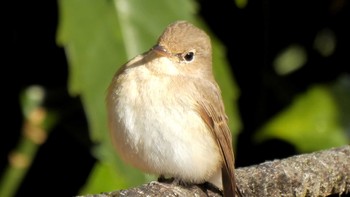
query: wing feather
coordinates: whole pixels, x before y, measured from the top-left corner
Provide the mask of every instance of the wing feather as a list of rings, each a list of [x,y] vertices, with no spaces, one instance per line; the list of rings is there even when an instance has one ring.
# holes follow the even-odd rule
[[[197,101],[198,106],[197,110],[203,120],[207,125],[211,132],[213,136],[217,141],[222,157],[223,161],[222,174],[222,179],[224,191],[224,196],[227,197],[231,196],[235,197],[237,188],[235,180],[234,169],[234,157],[232,143],[232,137],[231,132],[228,126],[228,119],[225,113],[224,107],[220,93],[219,87],[215,84],[210,84],[213,85],[208,87],[211,88],[213,93],[209,95],[200,95],[204,97]],[[198,89],[209,88],[207,87],[202,87]]]

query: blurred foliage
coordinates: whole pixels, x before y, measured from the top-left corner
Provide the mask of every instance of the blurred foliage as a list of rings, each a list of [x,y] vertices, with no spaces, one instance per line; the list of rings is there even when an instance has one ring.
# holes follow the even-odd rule
[[[248,0],[234,0],[235,3],[238,8],[242,9],[246,7],[248,3]]]
[[[10,197],[14,195],[19,187],[31,166],[32,163],[40,147],[46,140],[51,129],[58,121],[58,114],[43,107],[45,96],[45,89],[40,86],[33,85],[26,88],[21,95],[21,106],[24,119],[22,127],[22,134],[14,150],[9,155],[9,164],[4,171],[5,172],[0,179],[0,197]]]
[[[168,0],[162,1],[152,0],[148,1],[126,0],[105,1],[97,0],[60,0],[59,4],[60,18],[58,34],[58,43],[64,46],[69,64],[69,89],[72,95],[80,95],[87,115],[92,139],[97,145],[93,152],[99,161],[95,166],[87,184],[80,193],[94,193],[133,186],[148,181],[149,177],[130,167],[123,164],[115,154],[112,148],[107,129],[105,103],[106,90],[116,70],[129,59],[147,50],[154,45],[158,37],[168,24],[176,20],[187,20],[205,29],[204,24],[195,16],[197,9],[194,1],[183,0],[177,1]],[[230,120],[230,126],[233,132],[237,133],[240,128],[240,123],[235,100],[237,99],[238,92],[224,57],[224,49],[214,37],[210,35],[213,39],[214,72],[222,89],[226,110]]]
[[[277,56],[275,59],[274,63],[274,67],[276,71],[279,75],[286,75],[302,67],[305,63],[307,59],[305,50],[302,46],[295,44],[290,46],[286,49],[281,51]]]
[[[297,148],[299,152],[310,152],[322,149],[344,145],[348,143],[349,139],[345,133],[345,128],[341,121],[340,111],[342,107],[337,101],[333,90],[333,86],[317,85],[312,87],[305,93],[295,98],[291,105],[274,117],[257,133],[256,138],[259,141],[265,140],[271,138],[276,138],[284,140],[292,144]],[[342,88],[338,91],[347,91],[347,94],[350,95],[350,89],[344,89]]]

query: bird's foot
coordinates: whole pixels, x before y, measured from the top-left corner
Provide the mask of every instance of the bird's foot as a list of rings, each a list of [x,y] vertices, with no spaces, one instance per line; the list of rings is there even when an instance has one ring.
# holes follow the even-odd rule
[[[203,191],[207,191],[205,192],[208,193],[208,190],[214,193],[218,194],[223,195],[223,191],[213,184],[209,182],[205,182],[201,184],[198,184],[199,187],[202,188]]]
[[[180,186],[185,186],[185,187],[191,184],[185,182],[178,178],[170,177],[172,178],[166,178],[162,175],[158,177],[158,181],[159,183],[163,183],[177,186],[182,185]]]

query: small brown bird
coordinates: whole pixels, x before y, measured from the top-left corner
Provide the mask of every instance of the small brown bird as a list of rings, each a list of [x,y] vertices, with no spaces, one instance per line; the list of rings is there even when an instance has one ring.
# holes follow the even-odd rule
[[[107,98],[107,105],[110,131],[115,148],[124,161],[147,173],[172,177],[182,182],[196,184],[209,182],[222,189],[225,197],[240,195],[235,181],[234,170],[234,159],[231,133],[229,129],[220,90],[214,78],[212,71],[212,50],[209,36],[202,30],[185,21],[177,21],[168,26],[158,40],[157,44],[147,52],[134,58],[121,67],[115,75],[109,87]]]

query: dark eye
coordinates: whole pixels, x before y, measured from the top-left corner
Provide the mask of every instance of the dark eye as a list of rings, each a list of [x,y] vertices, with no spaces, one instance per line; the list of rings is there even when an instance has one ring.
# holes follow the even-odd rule
[[[194,52],[187,52],[183,57],[185,61],[190,62],[194,59]]]

